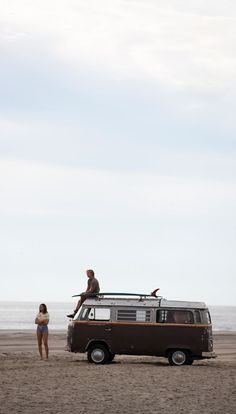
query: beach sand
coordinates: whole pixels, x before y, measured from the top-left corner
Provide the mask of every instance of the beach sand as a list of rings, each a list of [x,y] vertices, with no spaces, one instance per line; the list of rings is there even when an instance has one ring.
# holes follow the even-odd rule
[[[168,365],[167,359],[152,357],[117,356],[112,364],[98,366],[88,363],[85,354],[72,354],[65,351],[66,339],[66,332],[50,332],[49,342],[50,350],[50,357],[48,361],[40,361],[38,354],[35,332],[29,331],[0,331],[0,414],[26,413],[35,414],[48,413],[57,414],[86,413],[90,414],[161,413],[171,414],[216,413],[232,414],[236,412],[236,333],[218,333],[214,335],[214,350],[218,356],[216,359],[197,361],[191,366],[173,367]]]

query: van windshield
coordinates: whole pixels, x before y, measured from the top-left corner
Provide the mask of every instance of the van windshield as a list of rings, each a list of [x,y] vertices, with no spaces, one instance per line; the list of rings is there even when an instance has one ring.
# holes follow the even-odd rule
[[[201,311],[202,318],[202,322],[205,324],[211,324],[211,319],[210,314],[208,310],[203,310],[205,311]]]

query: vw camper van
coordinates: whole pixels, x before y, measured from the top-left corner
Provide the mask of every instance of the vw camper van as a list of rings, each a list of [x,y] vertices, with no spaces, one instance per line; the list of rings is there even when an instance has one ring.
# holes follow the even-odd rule
[[[88,361],[97,364],[102,364],[112,361],[116,354],[135,355],[147,355],[168,358],[169,365],[190,365],[196,360],[215,357],[213,350],[213,343],[211,317],[207,306],[202,302],[167,300],[161,297],[142,296],[137,294],[132,296],[115,294],[111,295],[98,294],[88,298],[68,325],[67,344],[68,351],[72,352],[87,353]]]

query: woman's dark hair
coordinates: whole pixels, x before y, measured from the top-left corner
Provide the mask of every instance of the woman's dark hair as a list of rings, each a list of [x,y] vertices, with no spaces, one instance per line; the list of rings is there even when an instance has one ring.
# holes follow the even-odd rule
[[[40,304],[39,308],[39,312],[40,310],[41,305],[43,308],[43,312],[42,313],[46,314],[47,312],[47,308],[46,304]]]

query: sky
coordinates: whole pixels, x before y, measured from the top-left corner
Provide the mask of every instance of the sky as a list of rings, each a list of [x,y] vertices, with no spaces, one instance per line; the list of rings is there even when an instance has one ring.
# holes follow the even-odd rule
[[[211,305],[236,305],[236,133],[235,114],[236,92],[236,3],[232,0],[187,0],[96,0],[0,0],[0,271],[1,284],[0,300],[29,301],[73,301],[71,296],[86,290],[86,269],[93,268],[101,286],[101,291],[148,293],[159,286],[161,295],[168,299],[204,301]]]

